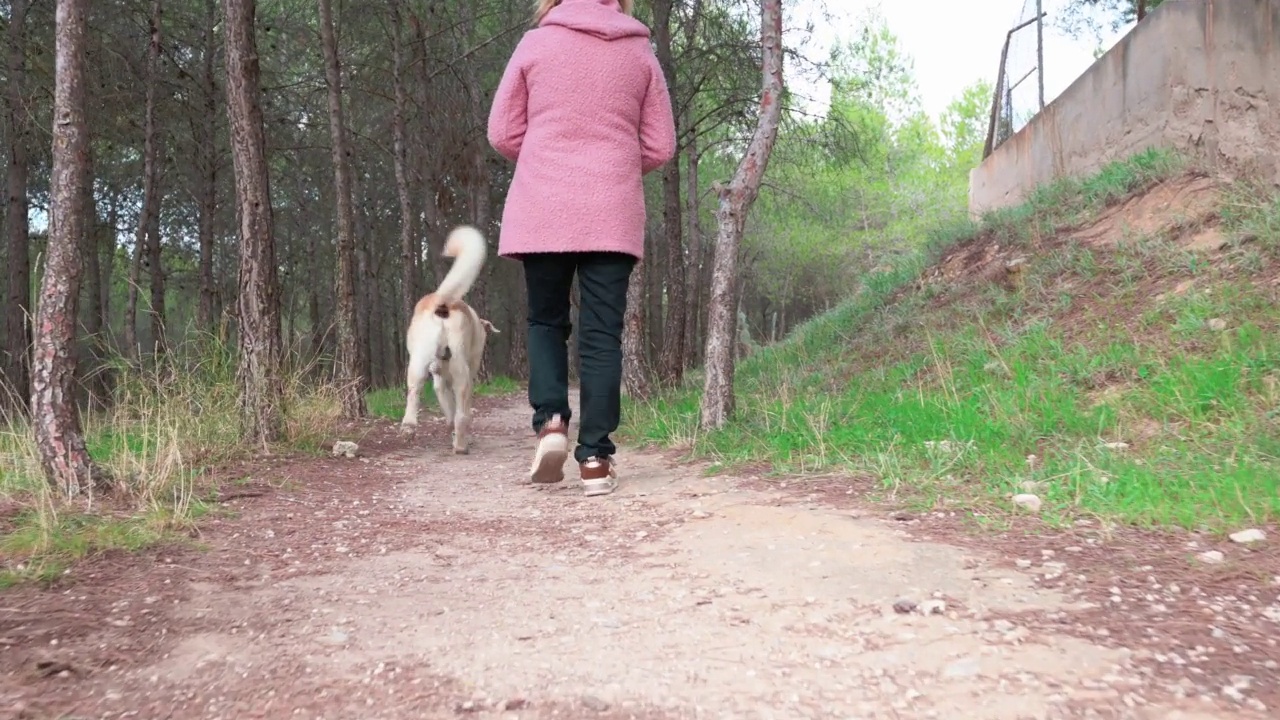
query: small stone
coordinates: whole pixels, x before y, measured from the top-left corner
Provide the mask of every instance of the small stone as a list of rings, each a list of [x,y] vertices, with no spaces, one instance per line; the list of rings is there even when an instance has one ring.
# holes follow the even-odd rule
[[[899,614],[908,614],[914,611],[918,605],[915,601],[904,598],[894,602],[893,607],[894,611]]]
[[[332,450],[332,456],[337,457],[356,458],[359,451],[359,447],[357,443],[349,441],[338,441],[334,443]]]
[[[689,515],[694,519],[707,519],[711,517],[711,514],[705,511],[701,510],[695,510]]]
[[[1249,544],[1263,541],[1267,538],[1264,531],[1255,528],[1239,531],[1230,535],[1230,539],[1237,544]]]
[[[1211,331],[1220,332],[1226,330],[1227,324],[1225,320],[1221,318],[1214,318],[1207,321],[1207,326]]]
[[[1201,553],[1197,556],[1200,561],[1205,564],[1219,564],[1225,561],[1225,556],[1221,551],[1211,550]]]
[[[1130,446],[1127,442],[1118,441],[1116,442],[1109,442],[1103,444],[1104,449],[1120,451],[1127,450]]]
[[[1031,560],[1023,559],[1019,559],[1015,561],[1016,566],[1020,569],[1030,569],[1033,564]]]
[[[930,599],[919,604],[919,612],[923,615],[943,615],[946,611],[946,605],[945,601],[937,599]]]
[[[595,712],[604,712],[609,709],[609,704],[600,698],[590,695],[582,696],[581,702],[584,707]]]
[[[1033,513],[1040,512],[1042,505],[1041,499],[1036,495],[1028,493],[1013,495],[1012,502],[1018,507]]]
[[[528,700],[522,697],[516,697],[506,701],[503,706],[505,711],[512,711],[527,708],[529,704]]]

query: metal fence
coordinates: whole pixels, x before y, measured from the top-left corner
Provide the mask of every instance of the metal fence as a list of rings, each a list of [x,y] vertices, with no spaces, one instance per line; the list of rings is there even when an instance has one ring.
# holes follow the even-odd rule
[[[1007,33],[1001,54],[999,69],[995,86],[986,141],[984,148],[984,158],[1022,127],[1044,107],[1045,101],[1043,62],[1045,13],[1043,0],[1024,0],[1019,15]]]

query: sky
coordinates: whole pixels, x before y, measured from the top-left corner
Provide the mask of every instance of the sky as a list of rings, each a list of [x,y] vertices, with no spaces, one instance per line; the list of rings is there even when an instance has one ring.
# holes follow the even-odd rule
[[[816,23],[814,36],[805,45],[809,57],[822,57],[833,42],[853,38],[868,11],[878,11],[899,40],[901,48],[913,58],[919,93],[926,111],[935,118],[966,86],[984,78],[994,84],[1006,32],[1017,23],[1025,0],[912,0],[800,0],[795,6],[795,19],[815,16],[820,2],[825,2],[826,13],[833,17]],[[1045,90],[1047,103],[1066,88],[1093,63],[1096,38],[1072,39],[1056,28],[1052,20],[1070,0],[1043,0],[1045,14]],[[1027,44],[1020,48],[1025,54],[1018,58],[1028,70],[1035,66],[1034,27],[1020,32]],[[1034,75],[1026,81],[1027,99],[1037,106]],[[1103,38],[1103,48],[1108,48],[1129,29],[1124,28]],[[823,89],[811,85],[802,90],[799,83],[792,85],[805,94],[827,95]]]

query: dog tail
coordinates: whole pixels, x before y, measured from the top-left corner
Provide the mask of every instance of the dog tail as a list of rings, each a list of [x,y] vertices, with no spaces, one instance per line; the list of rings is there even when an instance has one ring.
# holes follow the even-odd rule
[[[437,289],[436,295],[442,306],[461,300],[478,278],[486,258],[487,248],[483,235],[474,227],[463,225],[454,229],[447,238],[444,248],[443,256],[455,258],[454,263]]]

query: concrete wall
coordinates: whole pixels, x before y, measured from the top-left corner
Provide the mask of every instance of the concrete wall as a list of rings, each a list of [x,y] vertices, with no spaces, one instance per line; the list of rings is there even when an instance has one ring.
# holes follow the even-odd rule
[[[1280,184],[1280,0],[1169,0],[1155,10],[1021,130],[1007,140],[970,174],[969,208],[973,214],[1017,204],[1035,187],[1064,176],[1080,177],[1095,173],[1109,162],[1155,146],[1176,148],[1196,154],[1231,176],[1241,172],[1259,173]]]

